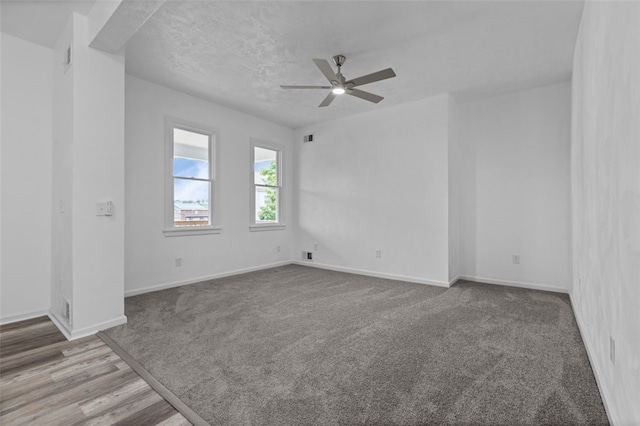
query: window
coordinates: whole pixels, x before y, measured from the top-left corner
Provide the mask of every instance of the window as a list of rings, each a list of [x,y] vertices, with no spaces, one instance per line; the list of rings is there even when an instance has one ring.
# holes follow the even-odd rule
[[[166,119],[167,143],[167,180],[166,184],[167,214],[165,234],[169,236],[209,233],[219,233],[220,229],[213,226],[215,217],[214,213],[215,176],[214,157],[216,131],[199,126],[172,119]]]
[[[251,149],[251,182],[252,186],[251,213],[251,224],[250,229],[254,231],[284,229],[282,217],[282,149],[270,143],[256,140],[252,140]]]

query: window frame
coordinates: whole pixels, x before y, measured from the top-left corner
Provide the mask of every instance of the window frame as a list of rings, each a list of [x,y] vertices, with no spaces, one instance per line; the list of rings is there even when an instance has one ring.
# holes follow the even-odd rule
[[[163,232],[166,237],[211,234],[219,234],[222,228],[218,225],[217,220],[219,216],[219,205],[216,174],[218,169],[217,164],[218,159],[217,148],[219,141],[219,130],[211,127],[173,117],[165,116],[165,123],[165,220]],[[209,179],[203,179],[210,182],[209,191],[209,225],[204,225],[188,227],[176,227],[174,223],[174,148],[174,129],[178,129],[208,136],[208,145]]]
[[[283,190],[284,186],[283,177],[283,167],[284,147],[276,143],[255,138],[251,138],[250,149],[250,192],[250,224],[249,228],[251,232],[262,231],[282,230],[286,229],[284,210],[284,197]],[[265,187],[265,185],[260,185],[255,183],[255,147],[276,151],[277,172],[276,176],[277,184],[274,188],[277,188],[278,195],[276,208],[278,221],[275,223],[260,223],[256,221],[256,199],[255,195],[257,186]]]

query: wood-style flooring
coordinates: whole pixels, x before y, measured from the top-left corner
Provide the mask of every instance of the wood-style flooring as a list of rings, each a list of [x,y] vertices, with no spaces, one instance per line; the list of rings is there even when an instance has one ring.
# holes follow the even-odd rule
[[[0,326],[0,425],[191,425],[188,421],[157,393],[98,337],[92,336],[68,342],[47,316]]]

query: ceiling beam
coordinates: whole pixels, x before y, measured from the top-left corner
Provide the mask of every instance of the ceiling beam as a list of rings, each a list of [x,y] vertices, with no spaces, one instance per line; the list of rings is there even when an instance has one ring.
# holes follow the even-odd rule
[[[165,0],[98,0],[88,15],[88,33],[91,47],[111,53],[115,53],[121,50],[126,43],[149,18],[155,13]]]

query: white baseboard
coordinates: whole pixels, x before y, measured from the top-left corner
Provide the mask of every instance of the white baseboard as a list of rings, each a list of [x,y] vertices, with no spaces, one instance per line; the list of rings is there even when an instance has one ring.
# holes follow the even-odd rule
[[[48,315],[50,319],[68,340],[71,340],[71,331],[66,322],[57,316],[58,315],[51,311],[48,314]]]
[[[373,277],[387,279],[402,281],[448,288],[450,283],[444,281],[430,280],[409,276],[372,271],[336,266],[319,263],[296,260],[290,263],[299,265],[312,267],[329,270]]]
[[[523,288],[537,290],[556,292],[561,293],[568,294],[569,292],[568,288],[557,287],[551,285],[516,281],[512,281],[497,279],[466,275],[461,275],[455,280],[467,280],[482,283],[499,285]]]
[[[571,305],[582,340],[585,347],[592,370],[594,374],[595,380],[602,398],[606,413],[610,424],[613,425],[623,425],[614,414],[612,409],[611,398],[607,392],[604,383],[604,378],[595,360],[594,352],[587,336],[584,330],[584,324],[581,318],[580,311],[576,309],[573,296],[570,291],[569,296]]]
[[[230,276],[272,268],[291,264],[291,261],[283,261],[259,266],[235,270],[206,276],[202,276],[192,279],[167,283],[159,284],[139,289],[125,290],[125,297],[128,297],[151,292],[187,285],[210,280]]]
[[[0,325],[4,325],[20,321],[26,320],[43,316],[47,316],[49,312],[47,309],[42,311],[38,311],[19,314],[0,319]]]
[[[110,320],[79,329],[70,329],[67,324],[54,313],[49,311],[49,317],[68,340],[74,340],[91,335],[115,326],[123,324],[127,322],[127,317],[123,315]]]

